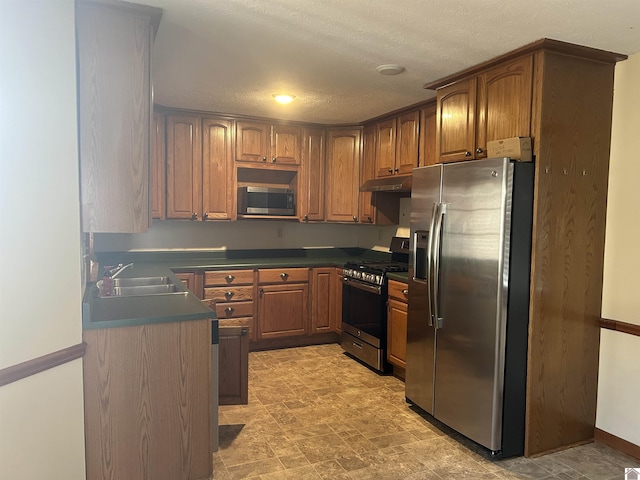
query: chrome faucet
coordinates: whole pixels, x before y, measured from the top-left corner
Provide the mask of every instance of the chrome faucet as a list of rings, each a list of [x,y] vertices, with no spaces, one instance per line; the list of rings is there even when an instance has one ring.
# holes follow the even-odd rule
[[[121,263],[107,272],[111,275],[108,275],[113,279],[115,278],[126,269],[129,267],[133,266],[133,262],[126,265],[124,265]]]

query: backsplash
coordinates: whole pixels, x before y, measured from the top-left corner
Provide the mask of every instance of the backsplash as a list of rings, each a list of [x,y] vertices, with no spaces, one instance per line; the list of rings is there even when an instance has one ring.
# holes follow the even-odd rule
[[[382,251],[387,251],[392,237],[397,234],[408,237],[410,199],[406,198],[400,201],[400,226],[381,226],[338,224],[308,224],[286,221],[262,221],[258,220],[227,222],[156,221],[146,234],[94,234],[94,248],[96,252],[137,251],[178,250],[231,250],[254,249],[316,248],[339,247],[358,247]]]

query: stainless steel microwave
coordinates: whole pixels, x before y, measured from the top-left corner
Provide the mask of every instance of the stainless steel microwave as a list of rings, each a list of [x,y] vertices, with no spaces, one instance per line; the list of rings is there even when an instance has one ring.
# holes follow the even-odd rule
[[[295,197],[293,189],[268,187],[246,186],[238,188],[238,213],[248,215],[295,216]]]

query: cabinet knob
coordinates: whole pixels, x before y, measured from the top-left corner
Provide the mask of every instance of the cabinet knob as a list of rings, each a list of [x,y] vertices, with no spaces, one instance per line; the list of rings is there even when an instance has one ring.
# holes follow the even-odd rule
[[[476,151],[477,154],[481,154],[483,153],[483,149],[481,148],[477,148]]]
[[[354,222],[357,222],[358,220],[357,216],[353,216],[352,218]]]
[[[266,162],[267,161],[267,157],[265,155],[262,159],[263,162]]]
[[[226,279],[227,283],[230,283],[236,278],[232,275],[229,274],[225,276],[225,281]]]
[[[234,310],[234,308],[232,307],[226,307],[225,309],[225,313],[227,314],[227,316],[233,315],[232,314]]]
[[[473,154],[470,153],[472,152],[466,151],[464,155],[466,156],[464,157],[469,157]]]
[[[284,272],[280,274],[280,277],[284,280],[286,280],[287,279],[289,275],[286,273]]]
[[[202,218],[203,220],[207,220],[208,218],[208,212],[204,212],[206,213],[203,213]]]
[[[404,289],[400,292],[404,295],[408,295],[409,291],[408,293],[408,289]]]
[[[393,169],[392,168],[388,168],[388,173],[392,173],[393,171]]]
[[[234,295],[234,292],[230,291],[226,291],[224,295],[227,300],[231,299]]]
[[[272,163],[276,163],[277,159],[277,157],[272,157]]]
[[[399,172],[399,168],[395,168],[394,171],[394,173],[398,173]]]
[[[309,219],[307,214],[306,213],[303,217],[303,221],[308,222]]]
[[[194,212],[193,214],[192,212],[191,220],[197,220],[198,218],[198,214]]]
[[[368,216],[367,215],[367,220],[369,223],[373,223],[372,217]]]

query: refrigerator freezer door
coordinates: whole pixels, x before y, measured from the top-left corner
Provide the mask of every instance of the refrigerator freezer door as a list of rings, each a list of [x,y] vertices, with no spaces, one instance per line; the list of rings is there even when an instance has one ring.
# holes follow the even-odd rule
[[[433,414],[433,405],[435,334],[434,327],[429,325],[430,318],[429,291],[427,280],[429,276],[428,265],[429,244],[428,238],[433,216],[434,206],[440,202],[441,173],[442,165],[414,169],[411,203],[411,246],[409,280],[409,302],[407,328],[407,346],[405,392],[407,399],[427,412]]]
[[[441,328],[437,329],[435,381],[434,417],[491,450],[500,450],[502,425],[502,399],[504,368],[504,341],[506,326],[506,313],[508,258],[509,224],[506,220],[510,212],[512,165],[505,159],[493,159],[446,165],[443,170],[442,202],[446,207],[442,228],[440,259],[440,291],[439,314],[442,319]]]

